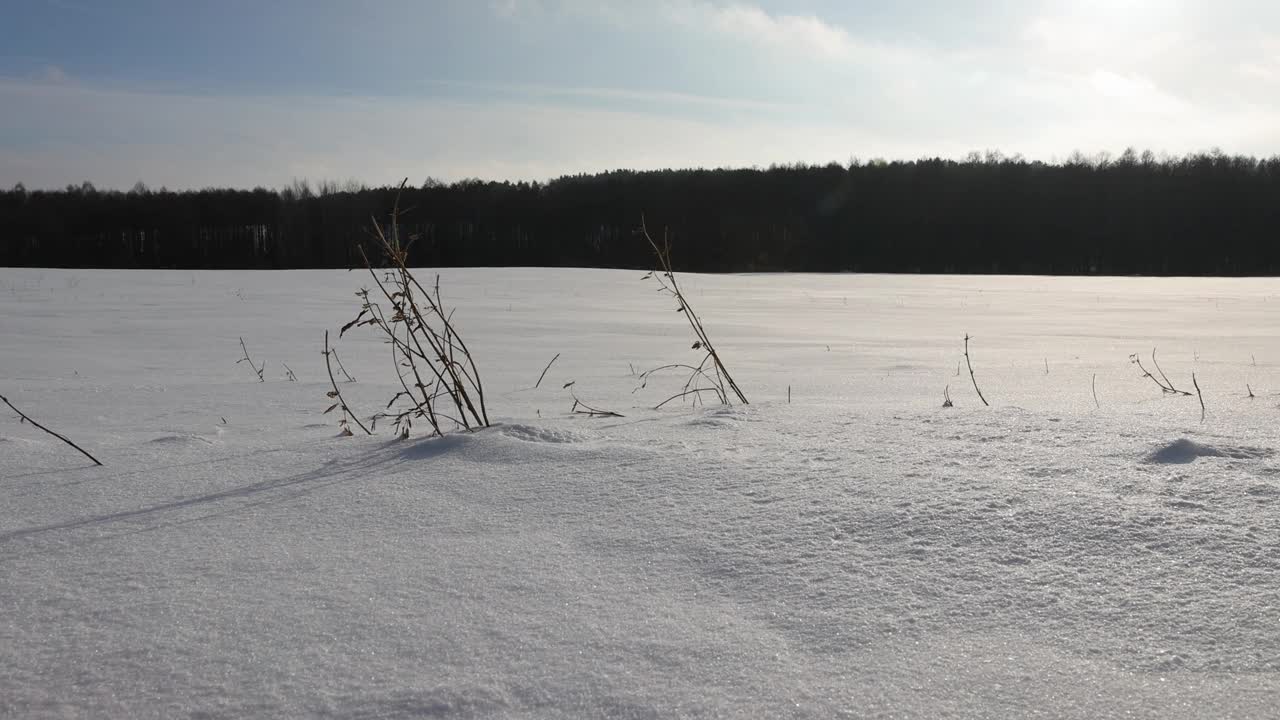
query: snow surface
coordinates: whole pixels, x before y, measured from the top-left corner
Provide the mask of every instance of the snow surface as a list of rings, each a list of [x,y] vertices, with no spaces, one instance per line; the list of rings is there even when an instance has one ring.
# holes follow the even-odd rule
[[[354,317],[361,272],[154,272],[0,269],[0,394],[104,460],[101,468],[2,409],[0,423],[0,712],[5,717],[839,717],[1266,718],[1280,713],[1280,481],[1278,280],[770,275],[684,276],[686,290],[752,405],[650,410],[681,382],[672,376],[637,392],[633,370],[698,358],[680,314],[638,272],[528,269],[446,270],[441,284],[483,372],[494,428],[442,438],[338,437],[320,351],[322,335]],[[359,382],[342,384],[350,403],[370,415],[393,394],[388,349],[363,327],[340,340],[341,359]],[[1176,387],[1204,390],[1205,422],[1196,398],[1165,396],[1127,358],[1152,351]],[[965,332],[989,409],[979,402],[961,362]],[[572,393],[625,418],[571,417]],[[242,335],[268,382],[237,363]],[[562,353],[540,387],[529,389],[555,353]],[[946,386],[957,407],[940,407]]]

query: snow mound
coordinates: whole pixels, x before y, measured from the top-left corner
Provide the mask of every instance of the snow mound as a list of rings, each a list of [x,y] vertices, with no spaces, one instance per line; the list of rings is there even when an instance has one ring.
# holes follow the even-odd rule
[[[0,435],[0,443],[31,444],[38,444],[42,441],[34,439],[21,437],[6,436]]]
[[[468,434],[458,433],[448,435],[424,438],[405,441],[399,452],[399,460],[413,462],[427,460],[450,454],[457,453],[470,444],[472,438]],[[399,444],[403,441],[397,440],[392,444]]]
[[[557,444],[582,442],[589,439],[587,435],[583,433],[560,428],[538,426],[523,424],[506,424],[498,427],[498,432],[506,437],[524,442],[539,443],[553,443]]]
[[[704,410],[700,415],[686,421],[683,424],[690,427],[697,427],[702,426],[719,428],[735,426],[737,423],[750,421],[746,411],[740,406],[717,406]]]
[[[1147,462],[1157,464],[1189,464],[1202,457],[1223,457],[1235,459],[1257,459],[1271,457],[1274,453],[1272,449],[1248,447],[1219,447],[1198,443],[1186,438],[1180,438],[1149,453],[1146,458]]]
[[[178,445],[191,445],[202,444],[213,445],[214,441],[196,434],[173,434],[156,437],[148,442],[155,444],[167,445],[171,444]]]

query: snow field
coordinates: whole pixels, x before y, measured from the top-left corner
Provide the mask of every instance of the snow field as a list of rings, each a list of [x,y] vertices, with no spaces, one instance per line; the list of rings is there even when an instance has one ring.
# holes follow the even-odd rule
[[[0,270],[0,392],[34,417],[82,444],[107,464],[98,469],[53,438],[0,414],[0,703],[3,716],[218,717],[1272,717],[1280,701],[1280,550],[1277,412],[1280,348],[1270,317],[1280,284],[1272,280],[757,275],[684,277],[681,283],[752,405],[648,410],[682,381],[634,392],[632,369],[697,358],[682,319],[635,271],[492,269],[444,271],[441,284],[483,372],[493,429],[438,439],[340,438],[329,414],[320,339],[357,313],[358,272],[228,273]],[[357,383],[342,386],[348,402],[370,414],[393,395],[389,355],[372,334],[350,331],[337,346]],[[1195,398],[1164,397],[1126,358],[1152,349],[1178,388],[1195,372],[1209,410],[1204,424]],[[968,331],[978,380],[993,407],[983,408],[957,364]],[[570,417],[567,381],[580,398],[625,418]],[[239,364],[238,335],[267,367],[265,384]],[[536,391],[537,375],[556,352],[563,353]],[[958,407],[940,408],[945,385]],[[283,361],[301,380],[283,381]]]

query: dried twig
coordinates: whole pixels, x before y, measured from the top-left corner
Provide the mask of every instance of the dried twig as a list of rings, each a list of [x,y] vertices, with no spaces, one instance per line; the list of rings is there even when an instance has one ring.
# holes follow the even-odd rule
[[[1256,397],[1248,383],[1246,383],[1247,395],[1248,398],[1253,399]]]
[[[334,377],[330,361],[331,351],[329,347],[329,333],[326,329],[323,352],[329,377],[331,381],[332,390],[326,395],[332,399],[336,399],[336,402],[323,412],[326,414],[340,407],[344,416],[339,424],[345,435],[352,435],[348,423],[348,418],[353,421],[368,435],[372,435],[371,431],[362,424],[357,416],[350,410],[341,394]]]
[[[639,232],[649,244],[655,254],[657,268],[645,275],[645,279],[653,278],[658,282],[660,291],[666,293],[676,300],[677,306],[676,311],[683,314],[695,337],[691,349],[704,351],[702,361],[696,365],[680,363],[669,364],[641,373],[642,389],[650,376],[659,371],[669,369],[680,369],[690,371],[682,391],[655,406],[659,407],[677,398],[693,397],[696,403],[704,393],[713,393],[721,404],[729,404],[731,393],[741,404],[749,404],[747,399],[730,374],[713,345],[700,319],[689,304],[676,278],[671,259],[671,245],[665,232],[661,246],[649,234],[643,216]]]
[[[571,393],[574,403],[570,412],[576,414],[586,415],[590,417],[624,417],[622,414],[612,411],[598,409],[588,405],[577,398],[576,394]]]
[[[242,337],[239,340],[242,347],[243,357],[235,363],[248,362],[249,366],[257,376],[260,382],[264,382],[265,361],[261,366],[255,366],[250,357]]]
[[[1092,379],[1091,387],[1092,391],[1093,398],[1095,401],[1095,406],[1100,410],[1100,404],[1098,401],[1096,390],[1096,373],[1094,373]]]
[[[296,382],[297,380],[296,376],[290,368],[284,363],[282,363],[286,371],[286,375],[287,379],[291,382]]]
[[[551,360],[544,369],[540,375],[538,379],[537,383],[535,383],[534,389],[537,389],[544,378],[546,374],[554,362],[560,357],[560,353],[557,353]]]
[[[347,372],[335,347],[331,351],[333,359],[339,370],[343,375],[347,382],[356,383],[356,379]]]
[[[1191,396],[1190,392],[1179,390],[1172,385],[1161,370],[1161,376],[1166,378],[1164,382],[1157,378],[1143,366],[1140,357],[1136,353],[1129,356],[1130,362],[1136,365],[1142,373],[1144,377],[1149,378],[1166,394],[1176,394],[1186,396]],[[1155,362],[1155,350],[1153,347],[1152,355],[1153,365]],[[1159,371],[1158,364],[1156,369]]]
[[[965,361],[969,371],[973,385],[980,399],[986,407],[990,405],[986,400],[976,382],[976,378],[973,370],[969,353],[969,344],[970,336],[966,333],[964,340],[965,346],[964,355]]]
[[[31,424],[41,430],[61,440],[75,449],[88,458],[97,466],[104,465],[89,453],[66,437],[40,424],[15,407],[9,400],[0,394],[0,401],[3,401],[6,405],[20,416],[20,422],[26,422]]]
[[[944,402],[942,405],[943,408],[949,408],[953,407],[953,403],[949,395],[949,384],[944,389]]]
[[[1151,356],[1153,365],[1160,374],[1164,381],[1164,384],[1170,388],[1176,391],[1171,382],[1160,367],[1156,358],[1156,348],[1153,347]],[[1198,355],[1196,359],[1198,362]]]
[[[1193,385],[1196,390],[1196,394],[1199,400],[1201,409],[1201,422],[1203,423],[1205,419],[1205,407],[1201,391],[1198,385],[1194,372],[1192,373]]]
[[[635,390],[645,389],[650,376],[666,370],[686,370],[690,373],[681,391],[674,394],[656,405],[655,410],[674,400],[692,397],[695,404],[700,401],[700,396],[705,393],[713,393],[720,404],[728,404],[728,399],[723,384],[707,372],[705,365],[711,355],[706,355],[702,364],[696,367],[688,364],[670,364],[657,367],[643,373],[639,377],[642,382]]]

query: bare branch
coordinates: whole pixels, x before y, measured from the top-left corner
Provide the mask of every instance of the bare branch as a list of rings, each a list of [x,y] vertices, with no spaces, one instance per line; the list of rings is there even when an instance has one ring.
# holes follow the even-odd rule
[[[244,340],[241,336],[239,340],[242,347],[243,357],[235,363],[248,362],[249,366],[257,376],[260,382],[264,382],[265,361],[261,366],[255,366],[248,353]]]
[[[680,287],[671,262],[671,246],[668,236],[664,233],[661,246],[650,236],[643,215],[639,231],[653,250],[657,264],[656,268],[645,275],[644,279],[654,279],[658,284],[658,290],[669,295],[676,300],[676,312],[683,314],[696,338],[690,349],[704,351],[702,362],[695,366],[676,364],[656,368],[640,375],[642,383],[639,389],[645,386],[648,376],[659,370],[674,367],[690,369],[691,373],[681,392],[660,403],[657,408],[674,399],[692,396],[696,402],[704,392],[715,392],[720,404],[728,404],[730,391],[742,404],[749,404],[747,399],[730,374],[712,343],[699,317],[690,305]],[[698,384],[703,381],[709,384],[709,389]],[[710,373],[705,368],[710,364]]]
[[[1153,364],[1163,379],[1165,385],[1173,391],[1178,392],[1171,382],[1160,367],[1156,359],[1156,348],[1153,347],[1152,353],[1151,355]],[[1189,393],[1185,393],[1184,394],[1189,395]]]
[[[544,369],[540,375],[537,382],[534,387],[536,389],[539,387],[546,374],[554,362],[560,357],[560,353],[557,353],[551,360]]]
[[[336,405],[340,406],[344,414],[344,418],[340,423],[348,435],[350,431],[346,424],[348,419],[352,420],[368,435],[372,435],[371,431],[361,423],[358,417],[350,411],[342,396],[334,378],[331,364],[329,360],[331,353],[329,346],[329,333],[326,329],[323,352],[326,362],[326,368],[333,388],[329,396],[337,400]],[[326,412],[333,409],[332,405]]]
[[[15,407],[9,400],[0,394],[0,401],[3,401],[6,405],[20,416],[22,422],[26,422],[31,424],[41,430],[61,440],[75,449],[88,458],[97,466],[102,466],[103,464],[85,450],[64,436],[40,424]]]
[[[344,376],[348,382],[354,383],[357,380],[347,372],[337,352],[336,347],[331,351],[334,362],[337,364],[339,370]]]
[[[1202,394],[1196,379],[1195,372],[1192,373],[1193,385],[1196,390],[1196,394],[1199,400],[1201,409],[1201,422],[1203,423],[1205,419],[1205,407]]]
[[[1130,362],[1136,365],[1142,373],[1143,377],[1151,379],[1165,394],[1176,394],[1186,396],[1190,396],[1191,392],[1182,391],[1175,388],[1168,381],[1166,376],[1165,382],[1162,382],[1143,366],[1140,358],[1136,353],[1130,355]],[[1153,347],[1152,357],[1154,364],[1155,358],[1155,351]],[[1160,373],[1163,377],[1163,372]]]
[[[622,414],[612,411],[598,409],[588,405],[580,400],[575,394],[571,393],[574,403],[570,411],[573,414],[580,414],[592,417],[624,417]]]
[[[965,345],[964,356],[971,378],[974,388],[985,407],[990,405],[986,400],[976,381],[970,358],[969,349],[969,344],[970,336],[966,333],[964,340]]]

